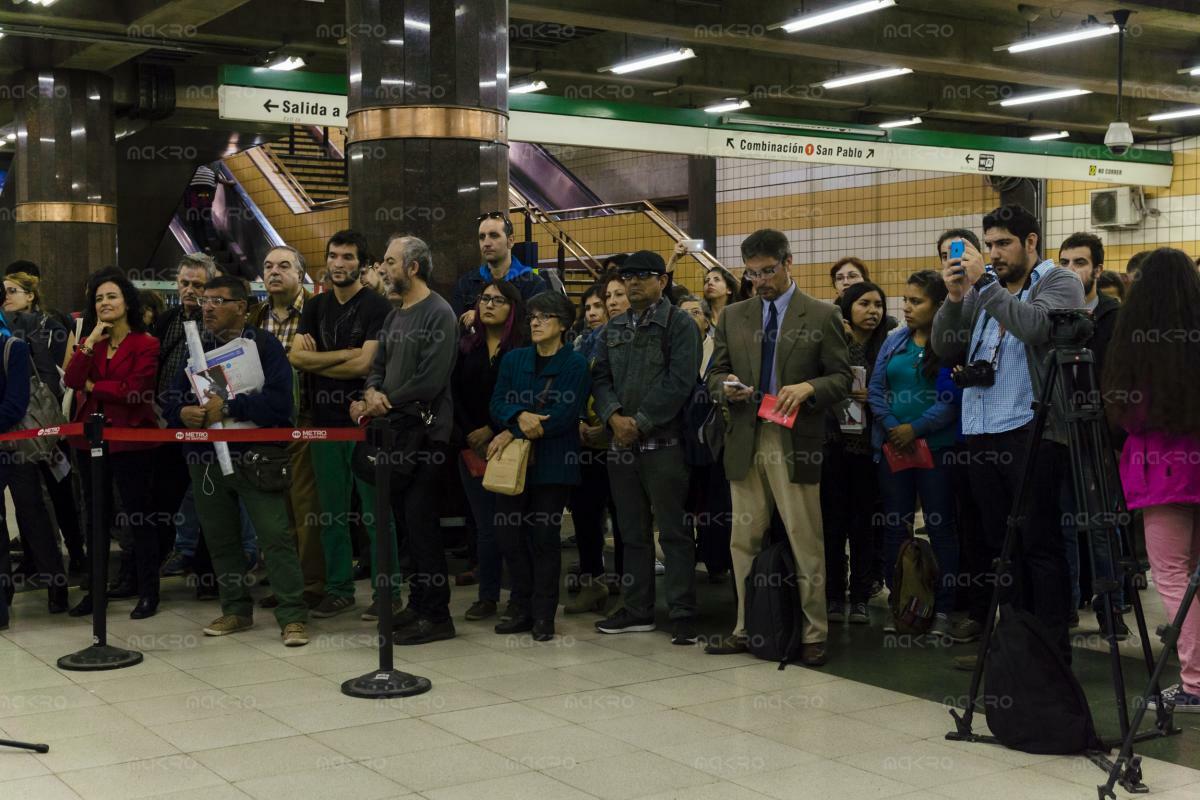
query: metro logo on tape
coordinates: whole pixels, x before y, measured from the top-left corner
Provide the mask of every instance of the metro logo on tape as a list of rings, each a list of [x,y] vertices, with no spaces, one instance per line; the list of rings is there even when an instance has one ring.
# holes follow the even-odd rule
[[[175,439],[180,441],[201,442],[206,442],[210,441],[209,435],[206,430],[186,431],[175,431]]]
[[[330,437],[327,429],[298,429],[291,432],[292,439],[297,440],[309,441],[316,440],[326,440]]]

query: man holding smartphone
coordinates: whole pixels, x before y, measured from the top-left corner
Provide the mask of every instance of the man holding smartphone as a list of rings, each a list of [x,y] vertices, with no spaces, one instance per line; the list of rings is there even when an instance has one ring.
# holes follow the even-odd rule
[[[934,318],[932,345],[943,361],[966,355],[966,364],[954,379],[962,389],[962,429],[967,441],[971,491],[982,512],[982,541],[965,543],[982,557],[977,563],[990,564],[1000,551],[1026,462],[1033,419],[1032,403],[1041,394],[1045,356],[1050,350],[1050,310],[1083,306],[1082,284],[1067,270],[1056,269],[1053,261],[1041,259],[1041,231],[1037,219],[1021,205],[1011,204],[996,209],[983,217],[984,246],[991,263],[969,242],[964,241],[962,257],[948,259],[943,274],[949,294]],[[1063,417],[1056,406],[1050,413],[1034,468],[1032,502],[1014,554],[1012,583],[1004,587],[1002,598],[1036,615],[1048,629],[1069,664],[1072,655],[1068,636],[1070,595],[1065,550],[1060,522],[1059,488],[1069,466]],[[991,595],[990,580],[972,585],[969,615],[953,627],[951,637],[955,642],[971,642],[981,635]]]

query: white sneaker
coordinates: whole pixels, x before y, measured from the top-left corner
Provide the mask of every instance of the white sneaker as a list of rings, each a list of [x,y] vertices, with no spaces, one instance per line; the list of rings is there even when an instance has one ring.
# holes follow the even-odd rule
[[[883,633],[896,633],[896,622],[894,616],[889,606],[885,614],[883,629]]]

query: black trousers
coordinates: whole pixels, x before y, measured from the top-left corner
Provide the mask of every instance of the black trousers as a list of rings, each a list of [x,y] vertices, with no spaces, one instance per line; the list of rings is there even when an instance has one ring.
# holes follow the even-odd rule
[[[561,559],[560,533],[563,510],[571,492],[571,487],[559,484],[527,486],[523,494],[514,496],[497,495],[495,512],[497,536],[510,579],[510,601],[536,620],[553,620],[558,606]]]
[[[1068,567],[1061,527],[1060,491],[1069,462],[1066,446],[1044,440],[1039,445],[1033,463],[1031,503],[1013,549],[1011,575],[1001,580],[1000,600],[1032,613],[1044,624],[1069,664],[1071,659],[1069,636],[1070,589]],[[991,565],[1000,554],[1028,456],[1029,424],[1019,429],[1003,433],[967,437],[971,490],[980,512],[982,537],[966,544],[973,550],[971,562]],[[969,616],[982,624],[986,618],[993,585],[996,579],[989,566],[986,579],[972,582]]]
[[[879,497],[876,466],[871,455],[848,452],[839,441],[824,446],[820,490],[826,565],[826,596],[829,600],[844,602],[848,584],[851,603],[867,603],[870,597],[871,583],[874,577],[875,548],[872,519]],[[847,578],[846,546],[849,541],[849,582]]]
[[[581,483],[570,490],[570,505],[580,560],[580,574],[599,578],[605,574],[604,553],[605,542],[604,529],[604,514],[606,510],[611,521],[614,540],[614,572],[619,578],[623,573],[623,549],[615,502],[611,492],[607,467],[610,451],[582,447],[580,454]]]
[[[11,490],[15,506],[17,522],[24,545],[28,549],[35,572],[33,578],[38,586],[59,587],[59,591],[65,592],[67,581],[57,535],[51,524],[48,512],[43,500],[41,475],[37,465],[26,462],[22,455],[13,451],[0,450],[0,496],[5,485]],[[9,550],[7,533],[4,537],[3,549]]]
[[[722,460],[718,459],[713,464],[692,468],[690,473],[687,509],[694,522],[697,538],[697,561],[703,561],[709,573],[732,570],[732,562],[730,546],[732,522],[732,507],[729,481],[725,474]]]
[[[396,554],[396,563],[403,553],[409,560],[412,569],[407,576],[410,588],[409,605],[423,618],[437,623],[450,619],[449,605],[450,593],[447,564],[437,504],[441,485],[447,478],[447,464],[451,463],[449,447],[441,443],[432,443],[410,477],[401,479],[393,474],[390,493],[392,510],[397,527],[397,538],[401,552]]]
[[[121,518],[116,522],[129,528],[132,538],[139,596],[156,600],[159,595],[159,570],[161,559],[157,529],[153,522],[156,505],[151,482],[146,475],[147,463],[153,463],[153,454],[143,450],[107,453],[106,460],[107,479],[104,486],[105,523],[103,527],[103,544],[98,553],[89,550],[89,559],[97,557],[108,558],[110,527],[114,518],[114,488],[121,501]],[[84,522],[90,542],[93,537],[93,519],[90,511],[97,500],[92,487],[93,460],[86,451],[80,451],[77,458],[85,496],[85,508],[90,509]],[[104,591],[104,587],[92,587],[92,591]]]

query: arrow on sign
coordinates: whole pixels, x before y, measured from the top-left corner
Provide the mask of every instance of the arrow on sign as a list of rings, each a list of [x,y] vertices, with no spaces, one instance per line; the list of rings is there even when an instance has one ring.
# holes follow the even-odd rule
[[[730,138],[727,138],[727,146],[731,148],[734,148],[734,141],[732,137],[728,137]]]
[[[966,163],[969,164],[974,160],[973,155],[972,157],[969,153],[965,158]]]
[[[869,149],[866,158],[870,158],[874,157],[875,151],[872,147],[871,149]]]
[[[269,98],[264,102],[263,107],[269,112],[273,111],[276,108],[278,108],[278,104],[272,103]]]

